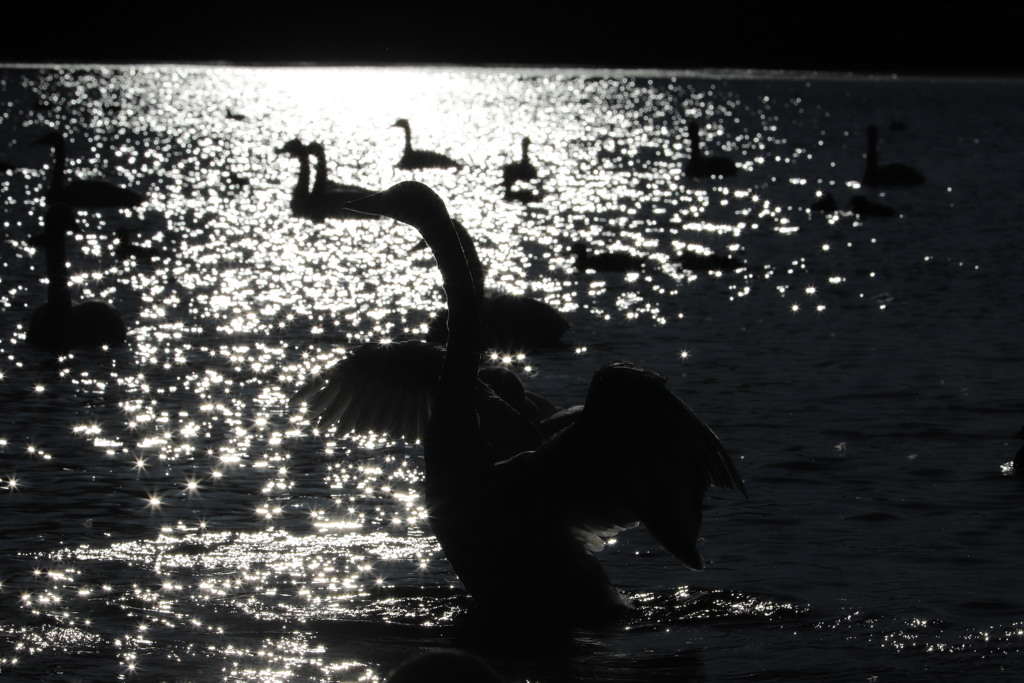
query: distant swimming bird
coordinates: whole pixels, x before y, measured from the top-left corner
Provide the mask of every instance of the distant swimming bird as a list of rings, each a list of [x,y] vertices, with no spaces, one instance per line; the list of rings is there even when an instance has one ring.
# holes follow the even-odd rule
[[[313,184],[310,194],[309,203],[309,209],[310,217],[316,221],[321,221],[327,218],[367,218],[366,214],[362,214],[350,210],[345,205],[354,200],[372,194],[373,191],[357,186],[332,182],[327,179],[325,149],[319,142],[314,142],[307,145],[308,152],[316,158],[316,166]]]
[[[732,160],[722,156],[706,156],[701,149],[699,133],[700,129],[696,122],[691,121],[686,124],[690,143],[690,158],[685,167],[684,171],[687,176],[701,178],[719,176],[731,176],[736,174],[737,170],[736,164]]]
[[[487,290],[485,286],[486,270],[479,257],[472,239],[460,221],[452,220],[453,226],[459,235],[473,277],[480,303],[482,349],[495,349],[517,351],[528,351],[545,348],[554,348],[562,346],[562,338],[571,326],[564,316],[549,304],[525,295],[517,295]],[[434,342],[443,343],[447,338],[447,312],[443,311],[431,321],[427,338]]]
[[[368,216],[346,209],[345,204],[357,198],[371,194],[371,190],[352,185],[344,185],[328,180],[327,176],[325,151],[322,144],[315,142],[307,145],[294,138],[275,150],[279,154],[283,154],[298,159],[300,165],[298,181],[293,191],[290,205],[294,216],[312,219],[316,222],[322,222],[327,218],[357,218],[364,219]],[[316,157],[316,168],[311,189],[309,155]]]
[[[869,125],[868,130],[868,143],[866,165],[862,183],[870,187],[905,186],[921,185],[925,180],[925,176],[911,167],[900,163],[878,164],[877,142],[878,134],[876,125]]]
[[[126,341],[127,329],[120,313],[108,303],[96,300],[73,303],[68,285],[69,281],[65,247],[65,233],[74,228],[75,219],[72,210],[64,204],[53,204],[47,210],[44,220],[44,239],[48,284],[47,301],[32,314],[27,336],[29,342],[60,351],[78,347],[109,346],[123,345]]]
[[[592,270],[600,272],[638,272],[644,269],[646,263],[643,258],[624,252],[607,252],[591,253],[585,244],[581,242],[576,242],[569,249],[576,256],[574,264],[577,270],[581,271]]]
[[[613,533],[642,521],[657,540],[691,568],[704,567],[696,547],[706,490],[713,485],[744,491],[739,474],[718,438],[685,404],[667,390],[665,378],[627,362],[608,363],[594,375],[585,406],[574,422],[535,450],[498,463],[482,431],[474,400],[480,360],[479,300],[463,247],[442,199],[421,183],[403,182],[382,193],[355,201],[354,208],[416,226],[433,252],[442,275],[449,308],[449,335],[436,395],[424,436],[425,498],[430,524],[445,554],[470,594],[486,609],[531,618],[578,620],[612,616],[627,607],[624,598],[614,589],[593,554]]]
[[[863,195],[855,195],[849,200],[848,209],[859,216],[890,217],[898,215],[898,211],[894,208],[887,205],[872,201]]]
[[[47,201],[51,203],[61,203],[73,208],[120,208],[137,206],[144,201],[145,195],[131,189],[119,186],[104,180],[92,179],[67,181],[66,176],[66,144],[62,135],[54,130],[39,139],[36,143],[49,145],[54,150],[54,165],[50,187],[46,194]]]
[[[523,181],[529,181],[537,178],[537,171],[529,159],[529,152],[530,138],[525,136],[522,140],[522,155],[519,161],[510,163],[504,166],[502,170],[503,174],[503,185],[509,190],[516,182]]]
[[[409,170],[431,168],[461,168],[460,163],[443,154],[433,151],[413,149],[411,141],[411,131],[409,122],[405,118],[396,120],[392,127],[399,127],[404,130],[405,138],[405,144],[403,154],[396,167]]]
[[[811,204],[809,208],[830,213],[834,212],[838,210],[838,206],[833,195],[829,192],[825,192],[813,202]]]

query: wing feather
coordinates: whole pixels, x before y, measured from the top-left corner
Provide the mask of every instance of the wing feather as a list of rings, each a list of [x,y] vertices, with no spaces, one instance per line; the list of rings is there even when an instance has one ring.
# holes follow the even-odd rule
[[[576,420],[538,448],[503,464],[504,474],[513,485],[531,487],[533,493],[546,501],[590,548],[598,546],[593,536],[602,537],[641,521],[663,546],[692,568],[703,568],[703,561],[696,549],[706,491],[711,486],[735,489],[746,495],[741,477],[717,436],[687,405],[667,389],[664,377],[627,362],[609,363],[595,374],[586,403]]]

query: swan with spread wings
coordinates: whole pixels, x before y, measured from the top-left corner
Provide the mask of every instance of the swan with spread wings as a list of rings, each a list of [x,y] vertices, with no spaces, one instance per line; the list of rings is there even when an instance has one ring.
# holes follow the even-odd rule
[[[425,500],[431,528],[465,588],[483,608],[505,614],[548,614],[575,620],[614,615],[628,606],[593,555],[613,533],[643,522],[656,540],[691,569],[704,568],[697,546],[705,494],[711,485],[746,492],[736,467],[715,434],[689,407],[667,389],[664,377],[628,362],[609,363],[595,373],[585,403],[568,425],[533,448],[503,460],[481,427],[483,419],[478,406],[480,347],[479,297],[460,237],[441,198],[421,182],[404,182],[351,204],[353,209],[390,217],[418,229],[437,260],[447,298],[449,335],[439,371],[421,377],[420,402],[407,397],[405,407],[380,405],[386,396],[378,387],[348,401],[372,421],[373,413],[390,416],[412,409],[419,417],[403,424],[409,436],[422,436],[425,467]]]

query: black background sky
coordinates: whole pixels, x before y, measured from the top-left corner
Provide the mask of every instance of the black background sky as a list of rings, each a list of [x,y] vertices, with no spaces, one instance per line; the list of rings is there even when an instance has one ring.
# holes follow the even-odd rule
[[[303,0],[280,3],[200,3],[189,0],[175,5],[115,2],[48,6],[38,2],[19,12],[8,12],[0,48],[0,61],[7,63],[76,62],[180,62],[374,64],[497,64],[626,67],[782,69],[951,74],[1022,74],[1024,3],[763,3],[691,2],[517,3],[451,5],[442,3],[349,2],[313,3]]]

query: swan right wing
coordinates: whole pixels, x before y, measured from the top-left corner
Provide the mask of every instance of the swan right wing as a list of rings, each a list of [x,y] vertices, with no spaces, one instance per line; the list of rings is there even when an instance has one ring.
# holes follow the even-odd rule
[[[712,486],[736,489],[745,494],[743,483],[729,455],[711,429],[665,386],[665,378],[628,363],[611,363],[596,373],[583,409],[573,422],[533,452],[514,457],[498,466],[512,485],[526,489],[569,525],[588,547],[600,547],[600,542],[618,530],[642,522],[659,542],[691,568],[703,568],[703,561],[696,549],[706,491]]]

